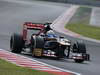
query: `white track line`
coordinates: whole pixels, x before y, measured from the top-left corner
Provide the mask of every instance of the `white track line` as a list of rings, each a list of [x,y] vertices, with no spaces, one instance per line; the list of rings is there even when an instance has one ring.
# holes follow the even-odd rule
[[[64,34],[67,35],[75,37],[79,37],[80,35],[69,30],[65,28],[65,26],[70,20],[76,11],[79,7],[78,5],[73,5],[62,14],[54,21],[53,22],[51,25],[52,29],[56,30],[56,31]]]
[[[49,66],[47,67],[42,69],[44,70],[50,71],[48,70],[53,71],[57,71],[56,72],[58,71],[61,72],[59,71],[63,72],[67,72],[72,73],[78,75],[82,75],[79,73],[68,70],[63,69],[50,65],[36,60],[32,58],[32,59],[18,54],[12,53],[12,54],[16,55],[16,56],[24,58],[32,61],[40,63],[40,66]],[[12,52],[9,52],[3,49],[0,49],[1,51],[5,51],[6,53],[10,53]],[[37,70],[43,70],[41,69],[43,68],[38,69],[37,67]],[[17,65],[19,64],[17,64],[13,62],[13,63]],[[9,60],[8,60],[8,61],[12,62]],[[20,67],[21,65],[22,64],[19,65]],[[31,67],[31,66],[30,65],[30,67]],[[47,68],[49,69],[46,69]],[[51,68],[52,68],[52,69],[51,70]],[[56,70],[54,70],[54,69],[55,69]]]

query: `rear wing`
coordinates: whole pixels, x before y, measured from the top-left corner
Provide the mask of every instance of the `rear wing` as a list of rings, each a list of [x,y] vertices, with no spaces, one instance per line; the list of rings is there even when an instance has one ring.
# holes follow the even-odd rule
[[[23,28],[30,29],[37,29],[41,30],[45,28],[44,24],[40,23],[34,23],[30,22],[26,22],[23,24]]]
[[[44,24],[40,23],[35,23],[29,22],[25,22],[23,25],[23,39],[26,40],[27,40],[27,30],[29,29],[40,30],[40,32],[36,35],[38,35],[44,30],[45,26]]]

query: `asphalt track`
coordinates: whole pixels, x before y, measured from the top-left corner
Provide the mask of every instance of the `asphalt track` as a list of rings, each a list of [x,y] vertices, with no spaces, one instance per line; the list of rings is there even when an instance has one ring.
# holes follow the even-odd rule
[[[19,32],[21,33],[22,26],[23,22],[29,21],[43,23],[47,21],[53,22],[60,14],[70,7],[69,5],[65,4],[46,2],[37,1],[33,1],[33,3],[27,2],[29,3],[24,2],[16,1],[18,0],[13,0],[13,2],[9,1],[0,0],[0,48],[3,49],[8,50],[10,51],[9,47],[9,43],[10,37],[13,32]],[[84,75],[99,75],[100,73],[100,43],[90,42],[92,41],[87,41],[83,40],[85,43],[87,47],[87,52],[91,54],[91,61],[89,62],[85,62],[82,64],[75,63],[71,60],[66,59],[60,60],[47,59],[45,58],[40,59],[34,58],[35,59],[46,63],[60,68],[69,70],[80,73]],[[73,41],[77,40],[78,39],[68,36],[67,36],[63,34],[57,33],[58,34],[62,35]],[[33,58],[33,57],[26,55],[24,55],[28,57]]]

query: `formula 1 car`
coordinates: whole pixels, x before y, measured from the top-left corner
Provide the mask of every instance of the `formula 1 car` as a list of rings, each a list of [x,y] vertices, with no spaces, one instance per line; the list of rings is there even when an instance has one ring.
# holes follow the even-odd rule
[[[40,57],[45,56],[54,57],[59,59],[61,58],[65,58],[65,57],[69,59],[74,59],[75,62],[80,63],[85,62],[83,61],[88,61],[90,57],[89,58],[89,54],[86,53],[86,49],[85,44],[81,41],[82,42],[78,41],[77,41],[73,44],[70,43],[72,42],[67,39],[54,33],[53,29],[50,28],[50,24],[52,23],[44,23],[46,24],[39,23],[25,22],[23,25],[23,31],[22,35],[21,35],[14,33],[11,37],[10,44],[11,52],[17,53],[21,53],[22,51],[26,51],[26,49],[29,49],[30,50],[30,54],[35,57]]]

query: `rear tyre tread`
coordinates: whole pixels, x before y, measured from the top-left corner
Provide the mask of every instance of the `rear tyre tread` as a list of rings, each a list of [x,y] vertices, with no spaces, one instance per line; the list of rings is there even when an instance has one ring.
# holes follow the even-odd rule
[[[16,53],[21,53],[22,49],[24,46],[24,42],[22,36],[18,34],[14,33],[11,37],[10,44],[11,52]]]

